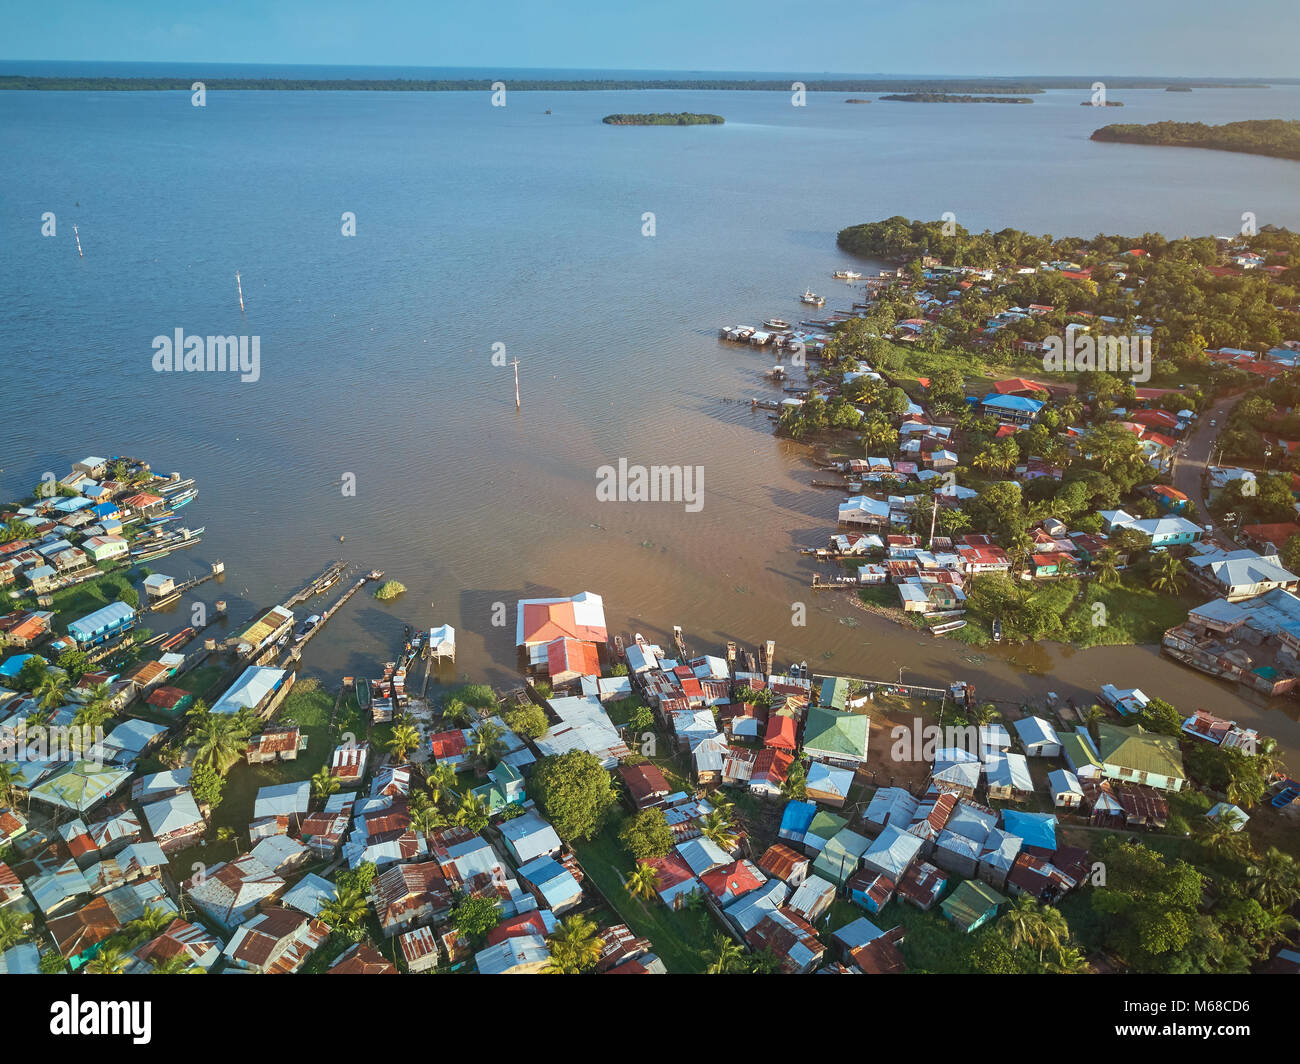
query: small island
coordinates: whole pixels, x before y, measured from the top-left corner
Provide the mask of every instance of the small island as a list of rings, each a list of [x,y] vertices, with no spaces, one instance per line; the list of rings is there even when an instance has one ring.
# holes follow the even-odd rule
[[[725,120],[722,116],[711,114],[683,113],[613,114],[605,116],[602,120],[603,124],[618,125],[661,125],[678,126],[723,124]]]
[[[848,98],[843,102],[850,104],[868,104],[872,102],[870,99],[864,98]]]
[[[1172,85],[1165,88],[1165,92],[1185,92],[1189,93],[1194,90],[1189,86]]]
[[[1033,102],[1031,98],[1023,96],[999,95],[974,95],[928,92],[919,92],[882,95],[879,99],[904,102],[939,103],[1004,103],[1029,104]]]
[[[1090,138],[1094,141],[1209,149],[1261,155],[1300,161],[1300,120],[1271,119],[1242,121],[1216,125],[1167,121],[1148,124],[1116,124],[1103,127],[1093,132]]]

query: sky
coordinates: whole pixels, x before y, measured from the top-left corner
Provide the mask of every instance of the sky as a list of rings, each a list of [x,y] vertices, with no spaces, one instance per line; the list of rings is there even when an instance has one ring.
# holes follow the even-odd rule
[[[6,6],[0,60],[45,60],[426,66],[430,67],[744,71],[984,75],[1293,76],[1300,37],[1300,5],[1294,0],[971,0],[852,0],[836,3],[790,0],[456,0],[224,0],[200,4],[163,0],[43,0]]]

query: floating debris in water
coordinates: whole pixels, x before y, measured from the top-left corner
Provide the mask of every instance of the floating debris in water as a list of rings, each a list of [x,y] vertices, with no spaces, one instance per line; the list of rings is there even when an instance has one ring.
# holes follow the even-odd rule
[[[739,594],[748,594],[752,593],[751,589],[743,585],[734,585],[734,591]]]
[[[855,618],[847,617],[841,617],[837,620],[839,624],[848,626],[852,629],[860,628],[860,623]]]
[[[828,650],[828,651],[823,652],[822,656],[823,660],[827,660],[831,659],[834,655],[833,651]]]

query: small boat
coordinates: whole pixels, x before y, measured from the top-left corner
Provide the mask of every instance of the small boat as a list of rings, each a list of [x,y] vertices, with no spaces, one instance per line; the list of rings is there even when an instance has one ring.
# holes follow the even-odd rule
[[[195,482],[193,478],[181,480],[175,480],[159,485],[157,491],[162,495],[166,496],[189,488],[193,486]]]
[[[673,640],[681,660],[684,661],[688,656],[688,654],[681,626],[673,625]]]
[[[369,708],[371,704],[371,693],[369,681],[364,678],[359,678],[356,682],[356,686],[357,702],[360,709],[365,710]]]
[[[780,318],[767,319],[763,324],[764,328],[774,330],[789,330],[791,327],[790,323]]]
[[[833,271],[832,277],[836,279],[851,281],[860,280],[863,276],[860,272],[847,270]]]
[[[805,304],[819,307],[824,306],[826,301],[824,297],[817,295],[806,289],[805,293],[800,297],[800,301]]]
[[[1003,635],[1001,620],[995,619],[992,624],[992,637],[995,642],[1001,642]]]
[[[198,492],[196,488],[189,488],[171,497],[169,501],[172,508],[174,510],[186,505],[196,497]]]

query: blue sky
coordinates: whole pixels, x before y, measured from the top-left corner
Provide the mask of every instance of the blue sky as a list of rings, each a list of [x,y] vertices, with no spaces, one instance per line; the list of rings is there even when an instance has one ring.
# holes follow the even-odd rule
[[[1058,0],[843,0],[837,3],[784,0],[658,0],[650,3],[519,0],[227,0],[198,4],[164,0],[45,0],[8,6],[0,59],[549,68],[843,72],[850,73],[1291,76],[1300,35],[1300,5],[1292,0],[1105,0],[1065,3]]]

